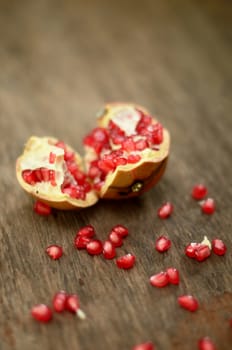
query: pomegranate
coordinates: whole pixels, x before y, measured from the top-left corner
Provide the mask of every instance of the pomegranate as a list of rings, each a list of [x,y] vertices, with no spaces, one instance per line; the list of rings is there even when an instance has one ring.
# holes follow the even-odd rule
[[[86,152],[83,163],[80,156],[69,146],[63,142],[51,137],[40,138],[33,136],[27,142],[23,155],[18,158],[16,165],[17,178],[22,188],[42,202],[57,209],[74,209],[87,207],[96,203],[99,198],[119,199],[137,196],[148,190],[158,182],[165,170],[169,152],[170,138],[168,131],[142,107],[133,104],[113,103],[106,105],[104,111],[98,119],[98,125],[83,140]]]
[[[17,159],[16,170],[17,178],[21,186],[30,194],[51,207],[59,209],[66,209],[83,208],[95,204],[98,199],[94,191],[91,190],[92,187],[84,172],[80,156],[73,151],[69,146],[62,142],[50,137],[46,137],[40,138],[32,136],[27,143],[23,155]]]

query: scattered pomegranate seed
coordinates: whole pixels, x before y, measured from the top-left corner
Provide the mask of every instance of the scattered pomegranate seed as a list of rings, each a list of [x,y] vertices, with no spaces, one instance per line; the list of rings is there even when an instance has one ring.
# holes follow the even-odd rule
[[[96,240],[92,240],[88,243],[87,243],[86,247],[87,251],[90,255],[98,255],[102,253],[103,247],[102,242],[100,240],[94,239]]]
[[[108,237],[109,241],[111,241],[114,246],[117,247],[121,247],[123,244],[122,236],[119,235],[116,231],[112,230]]]
[[[208,198],[201,203],[201,208],[203,213],[206,214],[210,215],[214,213],[216,209],[216,207],[214,199],[210,198]]]
[[[197,200],[201,200],[202,199],[207,195],[208,191],[205,185],[202,184],[198,184],[194,186],[192,190],[192,197]]]
[[[31,314],[33,318],[40,322],[45,323],[49,322],[52,318],[52,311],[49,306],[48,306],[44,304],[38,304],[34,306],[33,306],[31,310]]]
[[[129,269],[133,267],[135,263],[136,257],[134,255],[130,254],[126,254],[125,256],[119,257],[116,261],[117,266],[122,269]]]
[[[168,278],[169,283],[173,284],[178,285],[180,281],[179,272],[176,268],[169,267],[166,271]]]
[[[198,349],[201,350],[216,350],[216,347],[212,341],[209,337],[205,337],[201,339],[198,342]]]
[[[85,313],[80,309],[79,299],[77,295],[76,294],[72,294],[67,296],[66,305],[66,310],[67,310],[73,313],[76,313],[79,318],[81,319],[85,319],[86,317]]]
[[[186,309],[187,310],[193,312],[197,310],[199,306],[197,299],[190,295],[184,295],[179,297],[178,298],[178,302],[181,307]]]
[[[45,216],[47,216],[51,214],[51,210],[52,211],[50,206],[42,202],[38,201],[36,201],[34,205],[34,210],[37,214]]]
[[[76,236],[74,240],[74,246],[78,249],[85,249],[87,245],[87,244],[91,242],[91,239],[87,237],[83,236]]]
[[[200,262],[205,260],[211,255],[211,251],[208,245],[199,244],[195,250],[195,256],[196,260]]]
[[[155,345],[154,347],[153,343],[149,342],[145,342],[147,343],[143,343],[135,346],[135,348],[134,346],[132,350],[155,350]]]
[[[214,253],[220,256],[224,255],[226,252],[227,248],[223,241],[219,239],[216,239],[212,240],[212,249]]]
[[[62,311],[66,310],[66,304],[68,296],[66,292],[64,291],[59,291],[54,295],[52,303],[53,303],[53,307],[56,312],[64,312]]]
[[[169,278],[167,273],[163,271],[161,271],[161,272],[150,277],[150,284],[153,286],[160,288],[164,287],[169,284]]]
[[[112,242],[108,240],[106,240],[103,244],[103,255],[105,259],[113,259],[116,255],[116,251],[114,246]]]
[[[112,228],[112,232],[113,231],[119,236],[123,238],[127,236],[129,232],[128,228],[127,228],[124,226],[120,224],[117,225]]]
[[[185,249],[185,253],[188,257],[193,258],[200,262],[203,261],[208,258],[211,254],[212,245],[206,236],[204,236],[204,238],[202,242],[200,243],[192,243],[188,245]]]
[[[59,259],[63,254],[63,248],[61,246],[55,245],[51,245],[47,247],[46,250],[47,255],[52,259],[55,260]]]
[[[86,237],[91,238],[96,234],[95,231],[94,227],[92,225],[88,225],[81,228],[81,229],[77,231],[77,236],[82,236]]]
[[[165,219],[169,217],[172,213],[174,209],[173,205],[169,202],[167,202],[163,204],[158,210],[158,215],[161,219]]]
[[[171,241],[165,236],[161,236],[156,240],[155,245],[156,250],[160,252],[164,252],[168,250],[171,246]]]

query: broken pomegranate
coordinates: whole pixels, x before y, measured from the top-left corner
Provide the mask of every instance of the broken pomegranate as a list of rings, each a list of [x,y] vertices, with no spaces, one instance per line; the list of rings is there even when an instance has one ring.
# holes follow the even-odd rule
[[[138,196],[156,184],[164,173],[169,153],[170,137],[168,131],[143,108],[132,104],[115,103],[106,105],[103,113],[98,120],[98,126],[91,131],[84,139],[86,153],[83,167],[81,158],[72,148],[63,142],[50,137],[39,138],[34,136],[30,138],[25,147],[23,155],[18,158],[16,165],[17,178],[22,188],[41,201],[50,206],[59,209],[70,209],[87,207],[96,203],[99,197],[117,199]]]
[[[95,193],[92,189],[92,185],[84,172],[80,156],[73,151],[73,149],[64,143],[53,138],[47,137],[40,138],[32,136],[26,144],[23,155],[17,159],[16,168],[17,178],[21,186],[29,193],[44,203],[52,207],[59,209],[64,209],[83,208],[95,204],[98,199]]]

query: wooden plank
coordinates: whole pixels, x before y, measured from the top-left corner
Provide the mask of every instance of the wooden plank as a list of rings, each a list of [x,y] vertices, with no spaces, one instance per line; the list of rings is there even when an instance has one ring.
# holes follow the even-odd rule
[[[1,303],[0,326],[0,348],[5,350],[58,349],[105,350],[132,349],[133,345],[148,340],[153,341],[159,350],[176,349],[197,349],[197,339],[206,335],[212,337],[220,350],[231,350],[232,337],[228,319],[232,317],[231,232],[231,100],[232,71],[231,66],[231,32],[232,10],[231,3],[225,0],[201,1],[120,1],[110,3],[106,1],[62,1],[56,2],[43,0],[35,2],[0,1],[0,157],[1,161],[0,214],[0,299]],[[14,173],[15,161],[28,137],[32,135],[51,135],[63,139],[82,153],[82,138],[95,123],[95,114],[105,101],[135,101],[161,116],[161,120],[172,133],[172,150],[168,168],[164,178],[159,185],[141,198],[118,202],[100,202],[93,207],[79,212],[58,212],[48,218],[38,217],[32,210],[32,200],[26,196],[18,186]],[[86,224],[95,225],[99,238],[104,239],[113,225],[120,223],[129,226],[130,234],[119,253],[133,252],[137,257],[136,266],[130,271],[119,271],[113,261],[105,261],[100,257],[92,257],[73,248],[73,240],[76,230]],[[34,322],[29,315],[30,307],[38,302],[50,303],[52,294],[60,289],[78,293],[88,319],[82,323],[72,315],[55,315],[53,322],[46,326]],[[225,257],[212,256],[202,264],[185,258],[183,251],[187,242],[200,240],[205,234],[211,239],[218,236],[226,242],[229,251]],[[199,205],[190,198],[191,186],[200,181],[207,183],[210,195],[217,201],[217,212],[211,218],[201,215]],[[149,276],[169,266],[175,266],[181,273],[181,285],[158,290],[149,286]],[[179,308],[176,299],[182,292],[198,296],[201,306],[198,312],[191,314]],[[172,239],[172,248],[166,255],[158,254],[153,248],[155,237],[165,233]],[[171,200],[175,206],[173,217],[163,222],[157,218],[156,209],[166,200]],[[50,243],[62,244],[65,254],[60,261],[50,261],[43,251]]]

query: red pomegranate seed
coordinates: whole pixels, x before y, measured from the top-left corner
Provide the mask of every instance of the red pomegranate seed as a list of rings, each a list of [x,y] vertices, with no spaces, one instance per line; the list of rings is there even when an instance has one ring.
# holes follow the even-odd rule
[[[116,255],[116,251],[114,246],[112,242],[108,240],[106,240],[103,244],[103,255],[105,259],[113,259]]]
[[[191,243],[187,246],[186,246],[185,250],[185,254],[189,257],[191,258],[195,258],[195,252],[197,248],[197,246],[198,248],[200,244],[198,243]]]
[[[74,246],[78,249],[85,249],[87,245],[87,244],[91,242],[91,239],[89,237],[81,236],[76,236],[74,240]]]
[[[55,145],[55,146],[63,149],[64,150],[66,150],[67,146],[66,145],[63,141],[58,141]]]
[[[112,228],[112,231],[116,233],[119,236],[123,238],[125,238],[129,233],[128,227],[127,229],[125,226],[124,226],[120,224],[117,225]]]
[[[165,219],[169,217],[172,213],[174,208],[172,204],[169,202],[167,202],[163,204],[158,210],[158,215],[161,219]]]
[[[55,260],[59,259],[63,254],[63,248],[61,246],[55,245],[51,245],[47,247],[46,250],[47,255],[52,259]]]
[[[68,295],[66,301],[66,310],[68,310],[70,312],[77,314],[77,316],[81,319],[85,319],[86,317],[85,313],[80,309],[79,299],[77,295],[75,294],[70,294],[72,295]]]
[[[122,236],[121,236],[116,232],[113,230],[112,229],[111,233],[110,233],[108,238],[115,247],[121,247],[123,243]]]
[[[36,178],[34,171],[30,170],[25,170],[22,172],[22,176],[24,180],[24,181],[31,185],[34,185],[35,184],[37,179]]]
[[[154,347],[153,343],[149,342],[145,342],[147,343],[144,343],[134,346],[132,350],[155,350],[155,345]]]
[[[201,350],[216,350],[216,347],[212,341],[209,337],[205,337],[201,339],[198,342],[198,349]]]
[[[92,240],[88,243],[87,243],[86,247],[87,251],[90,255],[98,255],[102,253],[103,247],[102,242],[100,240],[94,239],[96,240]]]
[[[31,310],[31,314],[33,318],[40,322],[45,323],[49,322],[52,318],[52,311],[49,306],[48,306],[44,304],[38,304],[34,306],[33,306]]]
[[[197,200],[201,200],[202,199],[207,195],[208,191],[205,185],[202,184],[198,184],[194,186],[192,190],[192,197]]]
[[[177,269],[171,267],[166,270],[166,271],[168,278],[169,283],[176,285],[178,285],[180,281],[179,272]]]
[[[122,269],[129,269],[133,267],[135,263],[136,257],[134,255],[130,254],[126,254],[126,255],[119,257],[116,261],[117,266]]]
[[[76,235],[79,236],[91,238],[96,234],[94,227],[91,225],[87,225],[78,230]]]
[[[187,310],[193,312],[197,310],[199,306],[197,299],[190,295],[184,295],[179,297],[178,298],[178,302],[181,307],[186,309]]]
[[[44,179],[41,181],[48,182],[50,179],[49,169],[45,168],[41,168],[40,170],[42,175],[42,179]]]
[[[36,201],[34,205],[34,210],[37,214],[41,215],[46,216],[50,215],[52,211],[50,206],[42,202],[38,201]]]
[[[137,154],[129,154],[127,160],[127,162],[133,164],[139,162],[141,160],[141,156]]]
[[[216,239],[212,240],[212,249],[214,253],[220,256],[224,255],[226,252],[227,248],[223,241],[219,239]]]
[[[149,147],[148,142],[146,140],[142,139],[135,142],[135,149],[139,151],[143,151],[145,149]]]
[[[52,152],[50,152],[49,157],[49,163],[51,164],[55,163],[56,158],[56,154]]]
[[[216,209],[216,207],[214,199],[210,198],[208,198],[201,203],[201,208],[203,213],[206,214],[210,215],[214,213]]]
[[[164,287],[169,284],[169,278],[166,272],[162,271],[161,272],[150,277],[150,284],[153,286],[160,288]]]
[[[52,303],[53,305],[53,307],[56,312],[64,312],[62,311],[66,310],[66,304],[68,296],[66,292],[64,291],[59,291],[54,295]]]
[[[160,252],[164,252],[168,250],[171,246],[171,241],[165,236],[161,236],[156,240],[155,245],[156,250]]]
[[[200,244],[198,244],[197,248],[195,250],[195,256],[196,260],[200,262],[205,260],[211,255],[211,251],[208,245]]]

